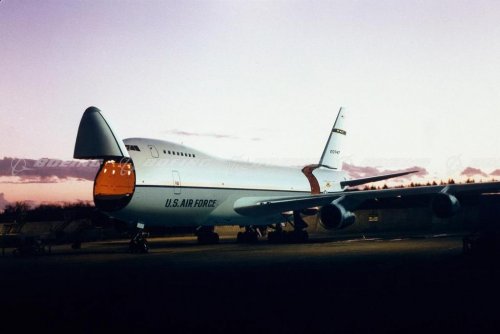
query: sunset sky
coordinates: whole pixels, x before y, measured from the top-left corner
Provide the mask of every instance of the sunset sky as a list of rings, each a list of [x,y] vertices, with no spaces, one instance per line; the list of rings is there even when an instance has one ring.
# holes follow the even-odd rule
[[[387,170],[417,166],[427,169],[429,178],[443,179],[458,176],[468,168],[484,179],[492,178],[500,167],[500,2],[494,1],[116,1],[42,1],[2,0],[0,7],[0,158],[37,159],[44,157],[71,160],[79,120],[86,107],[96,105],[109,118],[122,137],[151,137],[180,142],[218,156],[259,162],[300,166],[318,161],[339,107],[348,107],[348,139],[344,150],[348,164]],[[58,201],[91,198],[91,181],[77,176],[52,179],[22,180],[0,171],[0,202],[17,200]]]

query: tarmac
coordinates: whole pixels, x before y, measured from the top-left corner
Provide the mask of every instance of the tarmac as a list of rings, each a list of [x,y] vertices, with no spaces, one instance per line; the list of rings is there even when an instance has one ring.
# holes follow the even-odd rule
[[[421,333],[425,332],[480,333],[499,332],[500,268],[498,257],[479,258],[462,255],[462,237],[441,235],[423,237],[359,238],[339,240],[333,237],[314,237],[306,244],[239,244],[226,236],[219,245],[197,245],[194,237],[150,238],[150,254],[128,254],[126,240],[86,243],[78,251],[66,246],[54,246],[51,254],[33,257],[17,257],[8,252],[0,260],[0,271],[2,287],[0,298],[0,330],[10,329],[18,332],[34,328],[41,332],[63,332],[67,333],[161,331],[165,333],[357,333]]]

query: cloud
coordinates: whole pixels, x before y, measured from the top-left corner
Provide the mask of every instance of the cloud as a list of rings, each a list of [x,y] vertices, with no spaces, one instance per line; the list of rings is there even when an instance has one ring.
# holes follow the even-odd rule
[[[500,169],[496,169],[496,170],[490,173],[491,176],[500,176]]]
[[[0,183],[55,183],[70,179],[86,180],[93,181],[100,165],[98,161],[67,161],[56,159],[49,159],[45,158],[36,160],[32,159],[7,158],[0,159]]]
[[[342,168],[345,171],[353,178],[360,178],[372,176],[381,174],[380,173],[380,172],[377,168],[373,167],[369,167],[355,166],[355,165],[344,162]]]
[[[466,169],[462,171],[460,175],[463,175],[469,177],[480,176],[485,177],[489,176],[486,173],[481,170],[477,168],[469,167],[466,168]]]
[[[348,173],[350,177],[355,178],[362,178],[380,175],[404,172],[417,171],[416,173],[411,174],[403,176],[393,179],[394,180],[409,180],[413,177],[417,176],[422,177],[429,175],[428,171],[425,168],[416,166],[408,168],[395,170],[383,170],[376,167],[362,166],[357,166],[344,162],[342,169]]]
[[[174,129],[172,130],[167,130],[162,133],[169,134],[171,134],[180,136],[195,137],[207,137],[219,139],[236,139],[234,140],[246,139],[233,135],[216,133],[190,132],[182,130]],[[255,141],[259,141],[262,139],[258,137],[253,137],[248,139]]]
[[[6,206],[10,204],[10,202],[5,199],[5,197],[4,193],[0,193],[0,211],[3,211],[4,210]]]
[[[396,178],[395,180],[399,180],[406,179],[408,180],[415,176],[418,177],[422,178],[429,175],[429,173],[426,168],[417,166],[413,166],[408,168],[395,170],[384,170],[383,169],[382,174],[387,174],[405,172],[415,172],[401,177]]]
[[[163,132],[167,134],[172,134],[182,136],[186,136],[205,137],[219,138],[234,139],[240,139],[239,137],[231,135],[226,134],[210,133],[197,133],[174,129],[175,130],[168,130]]]

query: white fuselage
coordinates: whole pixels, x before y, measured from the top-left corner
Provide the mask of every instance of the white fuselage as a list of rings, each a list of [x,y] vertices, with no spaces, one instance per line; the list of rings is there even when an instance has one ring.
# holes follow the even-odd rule
[[[251,225],[265,225],[282,222],[284,216],[280,214],[262,217],[257,220],[234,212],[234,202],[243,197],[266,196],[288,196],[310,194],[312,189],[311,183],[300,168],[282,167],[220,159],[182,145],[160,140],[137,138],[124,139],[127,148],[135,145],[139,150],[129,150],[136,174],[136,182],[134,192],[128,205],[117,211],[112,212],[112,216],[132,222],[142,222],[149,226],[155,225],[172,226]],[[346,173],[317,167],[312,172],[320,188],[320,192],[329,192],[340,191],[340,181],[346,180]]]

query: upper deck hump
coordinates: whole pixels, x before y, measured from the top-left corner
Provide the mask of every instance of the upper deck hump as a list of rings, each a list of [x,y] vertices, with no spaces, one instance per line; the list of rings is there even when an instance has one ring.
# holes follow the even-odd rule
[[[147,152],[151,151],[152,157],[173,157],[206,158],[215,159],[215,158],[205,153],[193,148],[180,144],[168,141],[148,138],[128,138],[123,141],[129,151]]]

